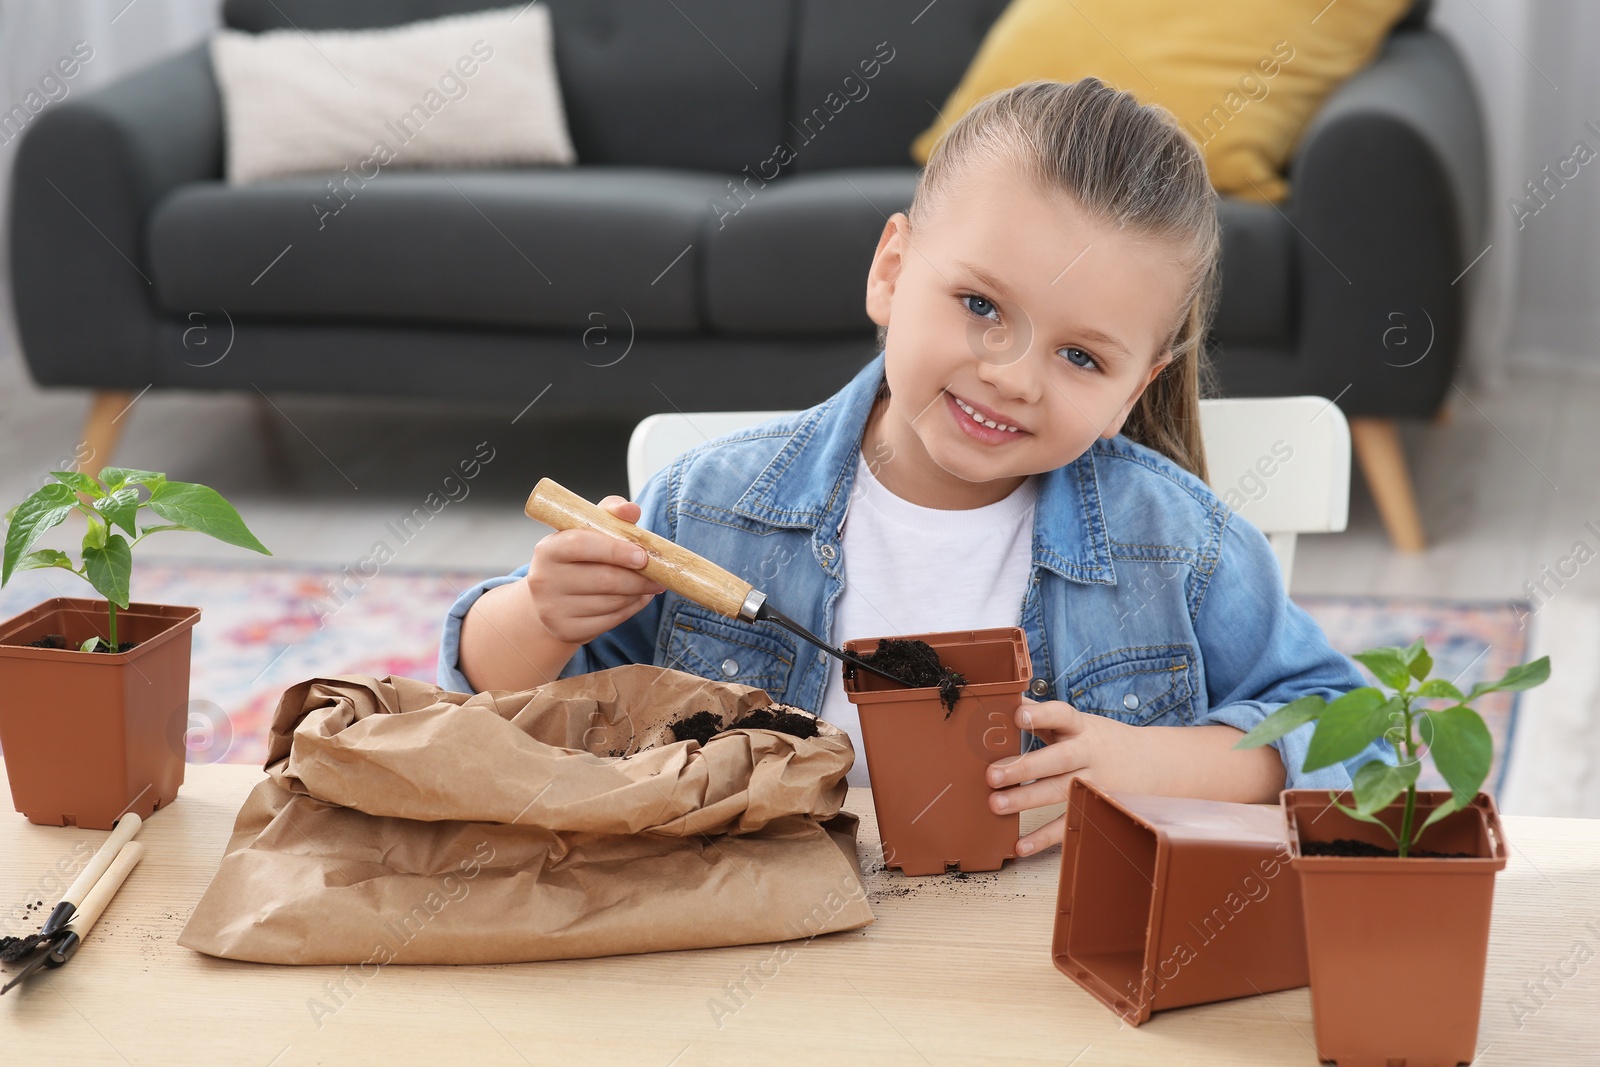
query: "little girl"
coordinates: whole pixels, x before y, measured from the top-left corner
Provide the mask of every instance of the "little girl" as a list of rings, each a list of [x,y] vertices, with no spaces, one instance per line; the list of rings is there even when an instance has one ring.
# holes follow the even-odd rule
[[[1286,785],[1349,787],[1349,768],[1389,750],[1381,739],[1347,763],[1299,774],[1312,729],[1309,723],[1268,747],[1235,751],[1233,743],[1278,706],[1311,692],[1330,699],[1365,683],[1286,592],[1267,539],[1208,489],[1198,413],[1204,335],[1214,304],[1221,246],[1214,196],[1199,149],[1168,113],[1091,78],[1068,84],[1037,80],[988,97],[955,123],[930,155],[909,210],[887,219],[866,284],[866,309],[879,327],[879,355],[823,404],[697,446],[648,480],[636,504],[608,496],[601,506],[687,547],[749,581],[804,626],[833,640],[1014,625],[1026,630],[1035,675],[1016,717],[1028,736],[1025,754],[988,770],[997,813],[1060,803],[1074,775],[1113,790],[1265,803]],[[459,690],[532,688],[551,679],[641,661],[766,689],[774,700],[816,710],[862,745],[855,708],[844,698],[839,664],[774,624],[731,621],[643,577],[644,551],[595,531],[569,530],[541,538],[529,565],[465,592],[446,618],[439,684]],[[1019,856],[1061,841],[1060,818],[1020,840]],[[849,780],[866,784],[865,759],[858,759]]]

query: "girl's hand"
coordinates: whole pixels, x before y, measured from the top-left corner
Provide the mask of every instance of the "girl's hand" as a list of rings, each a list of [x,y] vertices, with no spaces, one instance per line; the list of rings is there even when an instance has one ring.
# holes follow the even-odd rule
[[[1144,729],[1098,715],[1083,713],[1061,700],[1037,702],[1026,699],[1016,712],[1017,724],[1045,740],[1045,747],[994,762],[987,771],[987,783],[998,790],[990,795],[991,810],[1003,814],[1066,802],[1071,779],[1080,776],[1106,790],[1150,792],[1143,779],[1149,765],[1143,742],[1151,739]],[[1063,840],[1065,821],[1064,814],[1018,840],[1018,856],[1032,855]]]
[[[642,548],[595,530],[569,529],[548,534],[536,543],[526,580],[539,624],[556,640],[573,644],[585,644],[637,613],[665,587],[639,572],[649,559]],[[640,506],[613,494],[599,501],[598,505],[624,521],[636,523],[640,516]]]

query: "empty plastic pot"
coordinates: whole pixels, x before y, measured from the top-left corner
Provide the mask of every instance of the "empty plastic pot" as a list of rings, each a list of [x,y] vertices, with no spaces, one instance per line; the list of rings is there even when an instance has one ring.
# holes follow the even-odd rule
[[[1156,1011],[1307,985],[1308,973],[1298,878],[1290,865],[1281,812],[1273,806],[1107,792],[1081,779],[1072,779],[1069,795],[1052,951],[1056,967],[1135,1027]]]

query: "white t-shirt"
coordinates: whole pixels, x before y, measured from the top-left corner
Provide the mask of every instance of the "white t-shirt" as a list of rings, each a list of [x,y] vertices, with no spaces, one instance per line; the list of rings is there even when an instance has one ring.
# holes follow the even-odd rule
[[[922,507],[898,497],[879,482],[863,458],[858,460],[855,488],[847,508],[841,543],[844,586],[836,602],[830,640],[837,647],[852,639],[1018,625],[1030,572],[1032,531],[1038,480],[1033,476],[999,502],[973,509],[947,510]],[[868,786],[869,780],[857,709],[844,695],[840,663],[832,663],[819,716],[848,731],[857,757],[847,779],[850,785]]]

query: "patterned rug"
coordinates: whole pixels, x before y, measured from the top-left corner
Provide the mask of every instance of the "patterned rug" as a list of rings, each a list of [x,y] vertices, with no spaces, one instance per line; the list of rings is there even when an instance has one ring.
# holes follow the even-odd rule
[[[204,614],[193,634],[189,761],[262,763],[267,728],[282,691],[298,681],[323,674],[399,675],[434,681],[443,615],[458,594],[485,577],[475,572],[387,568],[368,582],[334,569],[286,565],[179,564],[152,561],[141,564],[135,575],[134,596],[139,601],[198,606]],[[1334,647],[1348,654],[1380,645],[1403,645],[1422,635],[1436,660],[1436,670],[1465,689],[1478,680],[1496,677],[1523,659],[1528,646],[1515,603],[1360,597],[1305,596],[1294,598],[1320,623]],[[20,572],[0,594],[0,620],[51,596],[93,596],[87,585],[64,573]],[[1514,738],[1518,694],[1496,693],[1478,703],[1495,738],[1496,762],[1487,785],[1498,791]],[[1427,788],[1442,788],[1429,766],[1422,781]]]
[[[1348,655],[1379,646],[1406,646],[1421,636],[1435,662],[1433,674],[1450,679],[1465,692],[1476,682],[1499,678],[1512,666],[1525,660],[1529,645],[1528,604],[1523,601],[1462,601],[1416,598],[1297,596],[1292,598],[1318,622],[1334,648]],[[1485,789],[1498,796],[1514,743],[1520,693],[1496,692],[1474,702],[1493,735],[1495,757]],[[1419,789],[1447,789],[1447,785],[1428,762],[1419,779]]]
[[[203,615],[192,633],[189,762],[261,763],[265,759],[267,730],[283,690],[307,678],[329,674],[397,675],[435,681],[442,618],[458,594],[484,578],[481,573],[385,569],[369,581],[337,569],[284,565],[177,564],[151,561],[138,564],[132,585],[133,600],[200,607]],[[0,620],[52,596],[94,596],[93,590],[77,578],[60,572],[34,571],[17,574],[0,593]]]

